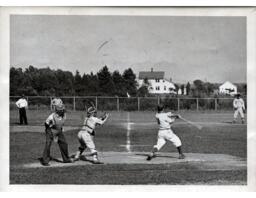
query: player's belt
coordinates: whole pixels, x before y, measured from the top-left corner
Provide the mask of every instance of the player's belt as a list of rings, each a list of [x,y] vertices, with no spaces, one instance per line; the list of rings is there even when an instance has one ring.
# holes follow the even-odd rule
[[[163,129],[158,129],[161,130],[170,130],[170,128],[165,128]]]
[[[82,125],[86,127],[87,127],[92,130],[95,130],[93,128],[87,125]]]
[[[93,134],[94,129],[87,125],[82,125],[92,130],[92,132],[89,131],[84,128],[81,129],[81,131],[85,131],[89,133],[89,134]]]

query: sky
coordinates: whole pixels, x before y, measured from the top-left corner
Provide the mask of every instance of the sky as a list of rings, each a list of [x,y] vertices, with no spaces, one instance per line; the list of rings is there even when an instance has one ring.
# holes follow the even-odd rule
[[[139,71],[148,71],[152,68],[156,71],[164,71],[166,79],[172,78],[173,82],[184,83],[198,79],[205,81],[216,83],[221,83],[228,80],[235,83],[246,82],[246,17],[240,17],[174,16],[80,16],[28,15],[12,15],[10,25],[10,45],[11,43],[10,60],[11,66],[26,68],[30,65],[40,68],[47,67],[54,69],[68,70],[74,73],[77,69],[81,74],[93,72],[95,73],[105,65],[109,67],[110,71],[118,70],[122,73],[126,69],[131,67],[138,77]]]

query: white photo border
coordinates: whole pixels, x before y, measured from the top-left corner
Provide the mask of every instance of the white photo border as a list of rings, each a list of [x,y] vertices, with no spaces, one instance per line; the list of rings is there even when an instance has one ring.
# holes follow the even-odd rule
[[[124,192],[129,191],[133,192],[142,191],[152,192],[161,191],[245,191],[256,191],[256,141],[255,102],[256,96],[255,92],[256,88],[256,61],[255,57],[256,53],[256,33],[255,29],[256,23],[256,11],[254,7],[166,7],[2,7],[0,11],[0,27],[1,31],[0,38],[1,49],[0,54],[0,76],[1,82],[0,87],[2,91],[0,101],[2,113],[0,116],[1,123],[0,127],[2,135],[0,139],[0,160],[2,163],[0,173],[0,190],[9,191],[85,191],[89,192],[100,191],[115,191]],[[243,16],[247,17],[247,85],[248,89],[247,99],[248,113],[247,136],[247,161],[248,165],[247,174],[247,185],[241,186],[223,186],[177,185],[128,185],[73,185],[53,185],[10,185],[9,182],[9,98],[9,79],[10,57],[10,15],[114,15],[118,16],[123,15],[132,15],[143,16],[147,15],[154,16]]]

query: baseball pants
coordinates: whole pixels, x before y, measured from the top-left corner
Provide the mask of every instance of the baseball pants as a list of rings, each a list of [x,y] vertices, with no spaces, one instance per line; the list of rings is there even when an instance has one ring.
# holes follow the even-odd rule
[[[180,138],[175,134],[173,132],[171,129],[166,129],[168,130],[159,130],[158,134],[158,138],[157,143],[158,144],[154,145],[154,148],[157,148],[159,151],[166,143],[166,141],[168,141],[172,142],[174,146],[178,147],[182,145],[181,142]]]
[[[243,109],[241,108],[237,108],[239,109],[235,110],[234,114],[234,118],[235,120],[238,116],[239,113],[241,117],[241,118],[245,118],[244,117]]]
[[[81,151],[87,149],[85,148],[89,148],[91,153],[97,153],[97,151],[95,147],[94,140],[93,141],[94,137],[94,136],[87,132],[88,131],[83,130],[79,131],[78,135],[78,139],[80,143],[80,148],[79,148]]]
[[[45,131],[46,136],[46,140],[45,147],[43,153],[42,161],[45,163],[48,163],[50,160],[50,150],[54,136],[50,128],[49,128]],[[68,144],[67,143],[64,135],[63,132],[59,132],[57,136],[58,136],[58,143],[60,151],[62,156],[63,162],[68,162],[69,160],[68,148]]]
[[[27,125],[28,124],[27,121],[26,110],[23,106],[23,108],[19,108],[19,112],[20,124],[24,124],[22,123],[25,122],[23,123]]]

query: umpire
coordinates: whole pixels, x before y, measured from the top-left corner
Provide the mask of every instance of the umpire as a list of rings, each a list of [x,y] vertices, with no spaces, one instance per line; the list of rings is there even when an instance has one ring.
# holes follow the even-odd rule
[[[57,106],[56,107],[55,112],[50,115],[47,119],[45,123],[45,132],[46,138],[45,147],[43,153],[43,157],[38,160],[40,160],[42,165],[47,166],[49,166],[49,162],[51,159],[50,154],[50,150],[52,142],[53,141],[58,143],[59,147],[62,157],[64,163],[70,163],[74,161],[69,157],[68,150],[68,145],[66,141],[65,137],[63,133],[63,126],[66,118],[65,115],[65,110],[64,105],[59,105]]]
[[[28,124],[27,119],[26,113],[26,109],[28,106],[27,100],[26,100],[24,95],[22,95],[20,99],[16,102],[16,105],[19,109],[20,126],[21,125],[22,125],[24,121],[25,126],[26,125]]]

